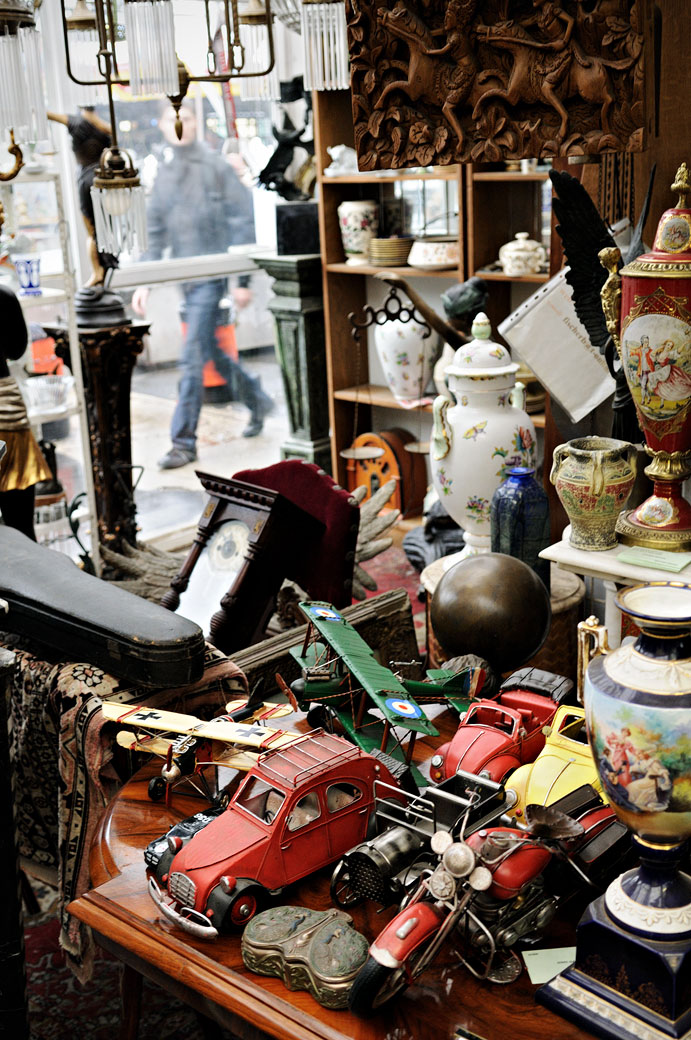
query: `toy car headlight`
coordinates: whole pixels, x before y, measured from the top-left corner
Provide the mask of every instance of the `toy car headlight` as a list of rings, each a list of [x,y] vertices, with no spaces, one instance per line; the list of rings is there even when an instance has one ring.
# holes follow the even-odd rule
[[[483,769],[479,774],[480,778],[485,779],[491,779],[491,774],[489,770],[485,769]]]
[[[227,895],[231,893],[234,889],[236,887],[237,881],[235,877],[229,875],[225,875],[220,878],[219,883],[221,890]]]
[[[183,840],[179,835],[175,836],[168,835],[167,840],[167,845],[171,852],[175,854],[182,848],[183,844]]]
[[[434,768],[440,768],[443,764],[443,757],[439,754],[435,754],[431,759],[430,765]]]

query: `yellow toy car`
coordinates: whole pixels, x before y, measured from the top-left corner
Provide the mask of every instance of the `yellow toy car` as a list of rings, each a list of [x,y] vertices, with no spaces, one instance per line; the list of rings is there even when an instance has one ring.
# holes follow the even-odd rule
[[[526,804],[550,805],[585,784],[591,785],[606,802],[587,737],[584,708],[562,704],[558,709],[546,736],[545,746],[533,762],[519,767],[506,780],[506,794],[514,793],[517,799],[511,814],[520,820],[524,819]]]

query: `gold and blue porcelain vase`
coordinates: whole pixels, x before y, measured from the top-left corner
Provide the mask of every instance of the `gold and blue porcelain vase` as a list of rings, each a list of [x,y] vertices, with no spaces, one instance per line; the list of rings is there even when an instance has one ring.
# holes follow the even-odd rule
[[[549,501],[545,491],[535,478],[535,471],[533,467],[516,466],[510,468],[506,479],[494,493],[491,503],[490,519],[491,527],[491,549],[493,553],[501,553],[520,559],[538,574],[549,591],[550,585],[549,561],[541,559],[539,553],[551,543]]]
[[[688,840],[691,835],[691,585],[671,580],[629,587],[617,593],[618,606],[641,630],[637,639],[609,652],[604,629],[593,617],[579,626],[579,673],[584,676],[583,691],[589,740],[604,792],[620,821],[633,832],[633,844],[641,864],[616,878],[603,895],[588,907],[578,927],[576,963],[539,991],[538,999],[602,1036],[620,1039],[691,1037],[691,878],[681,867],[688,865]],[[597,652],[585,670],[585,661],[594,642]]]
[[[430,454],[432,480],[441,502],[449,514],[464,530],[465,546],[461,553],[447,558],[447,567],[468,556],[489,553],[491,549],[490,509],[492,497],[512,466],[534,467],[536,462],[536,436],[533,422],[523,408],[525,388],[515,382],[518,367],[504,346],[493,341],[490,322],[485,313],[478,313],[472,325],[473,340],[456,350],[452,364],[446,368],[445,374],[453,400],[443,394],[435,399],[433,409],[433,432]]]

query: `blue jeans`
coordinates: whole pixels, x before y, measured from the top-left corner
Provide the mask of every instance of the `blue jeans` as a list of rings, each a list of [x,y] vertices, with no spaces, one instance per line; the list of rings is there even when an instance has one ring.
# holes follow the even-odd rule
[[[171,423],[171,438],[173,445],[192,452],[196,451],[196,431],[203,398],[203,367],[208,360],[212,360],[222,378],[232,387],[237,387],[240,399],[255,413],[259,380],[250,376],[218,346],[215,333],[219,320],[219,306],[226,289],[225,279],[215,279],[209,281],[183,283],[187,330],[179,361],[181,375],[177,403]]]

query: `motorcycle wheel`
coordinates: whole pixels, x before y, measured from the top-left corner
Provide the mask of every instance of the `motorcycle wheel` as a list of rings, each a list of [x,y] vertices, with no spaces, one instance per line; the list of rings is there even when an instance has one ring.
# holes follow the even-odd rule
[[[397,968],[386,967],[370,956],[357,974],[349,995],[349,1010],[362,1017],[369,1017],[382,1007],[409,985],[414,978],[416,966],[427,951],[429,945],[436,937],[436,930],[428,938],[408,959],[406,963]]]

